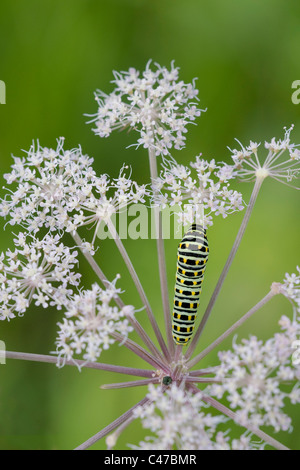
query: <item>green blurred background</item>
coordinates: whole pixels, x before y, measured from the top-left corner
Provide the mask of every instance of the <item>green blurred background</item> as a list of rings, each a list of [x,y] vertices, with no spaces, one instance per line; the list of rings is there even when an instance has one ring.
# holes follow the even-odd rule
[[[201,152],[206,157],[224,161],[230,158],[227,146],[234,147],[236,138],[246,145],[252,140],[259,141],[283,136],[283,126],[296,125],[291,139],[300,141],[300,107],[291,102],[292,82],[300,78],[300,5],[298,0],[213,0],[209,2],[198,0],[1,0],[0,33],[0,79],[6,82],[8,103],[0,106],[0,173],[10,171],[11,154],[22,156],[21,149],[28,149],[33,139],[39,139],[42,146],[55,146],[57,137],[65,136],[67,149],[81,144],[84,152],[95,158],[95,170],[117,176],[124,161],[132,166],[134,178],[141,183],[150,177],[145,150],[125,149],[137,139],[135,135],[115,133],[108,139],[100,139],[93,134],[83,113],[95,113],[94,90],[112,91],[112,70],[126,70],[131,66],[143,70],[149,58],[167,67],[173,59],[181,71],[180,78],[189,83],[196,76],[201,106],[209,110],[198,119],[198,126],[190,126],[186,150],[172,153],[179,162],[187,163]],[[58,370],[55,366],[8,360],[6,366],[0,364],[0,448],[5,449],[72,449],[93,435],[143,397],[145,389],[111,391],[99,390],[100,384],[127,379],[105,372],[85,370],[80,373],[74,368]],[[299,256],[299,197],[297,192],[273,181],[265,181],[243,241],[205,331],[199,349],[207,345],[264,296],[272,282],[282,280],[286,272],[294,272]],[[23,318],[0,324],[0,339],[4,340],[8,350],[47,354],[54,349],[56,323],[61,316],[56,312],[31,308]],[[211,251],[202,297],[202,313],[209,299],[243,217],[241,213],[216,222],[208,234]],[[126,245],[159,322],[163,328],[155,241],[128,241]],[[285,299],[276,298],[239,330],[239,338],[254,334],[266,339],[273,334],[280,315],[292,313],[290,305]],[[113,278],[118,271],[122,274],[121,286],[125,291],[124,300],[140,308],[140,301],[112,241],[103,244],[99,258],[108,278]],[[299,450],[300,436],[299,407],[292,410],[294,433],[279,433],[276,437],[288,446]],[[172,297],[178,241],[169,240],[166,247],[170,302]],[[116,346],[100,360],[143,367],[131,354]],[[127,442],[136,443],[144,434],[135,423],[118,441],[117,448],[125,450]],[[11,236],[8,227],[1,235],[0,250],[11,245]],[[235,188],[243,192],[245,201],[249,200],[252,184],[236,184]],[[215,364],[216,356],[214,352],[203,362],[203,366]],[[84,264],[87,286],[94,279]],[[106,448],[102,440],[93,449]],[[230,347],[230,338],[221,348]]]

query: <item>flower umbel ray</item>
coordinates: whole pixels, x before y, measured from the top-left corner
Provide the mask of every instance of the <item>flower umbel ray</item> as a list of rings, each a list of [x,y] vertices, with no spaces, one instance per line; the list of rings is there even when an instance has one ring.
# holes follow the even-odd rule
[[[294,127],[293,124],[289,129],[285,128],[284,138],[276,140],[274,136],[269,142],[266,141],[264,145],[268,153],[263,161],[259,156],[259,147],[262,144],[250,141],[249,146],[245,147],[241,144],[241,149],[237,149],[231,150],[234,164],[233,169],[233,173],[240,178],[246,181],[252,181],[256,178],[265,179],[263,178],[270,177],[278,181],[293,187],[292,183],[299,178],[300,170],[300,151],[295,144],[291,143],[290,135]]]

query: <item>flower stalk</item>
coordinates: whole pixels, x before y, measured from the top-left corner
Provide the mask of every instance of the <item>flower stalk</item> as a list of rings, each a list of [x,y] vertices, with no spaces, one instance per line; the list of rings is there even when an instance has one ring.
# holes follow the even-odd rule
[[[252,425],[251,423],[246,423],[248,424],[243,424],[243,426],[274,448],[278,450],[290,450],[290,449],[266,433],[262,431],[257,427]],[[231,410],[213,398],[202,394],[203,401],[210,405],[219,411],[233,420],[238,423],[238,420],[235,413]]]
[[[139,278],[136,272],[125,248],[118,234],[112,221],[108,219],[107,224],[108,228],[122,256],[129,271],[133,281],[137,289],[143,303],[146,309],[147,314],[155,334],[163,353],[167,359],[170,359],[170,355],[162,336],[153,313],[149,302],[147,298]]]
[[[73,360],[66,360],[65,365],[78,367],[83,368],[87,368],[106,371],[129,375],[144,377],[152,377],[153,373],[151,370],[133,368],[116,365],[97,362],[89,362],[82,360],[77,360],[76,362]],[[53,364],[57,364],[57,358],[54,356],[20,352],[10,351],[5,351],[5,358],[12,359],[23,360],[33,362],[39,362]]]
[[[175,354],[174,353],[174,342],[172,336],[171,316],[169,300],[169,294],[168,287],[166,266],[165,253],[162,229],[162,221],[160,208],[157,206],[154,207],[156,235],[157,250],[158,258],[159,274],[161,290],[161,294],[163,306],[164,320],[165,324],[168,347],[171,355]],[[148,152],[149,156],[150,172],[151,177],[152,181],[156,180],[158,176],[157,167],[157,158],[153,149],[149,147]],[[155,195],[155,188],[154,193]]]
[[[90,447],[98,441],[103,438],[109,434],[121,425],[126,421],[132,417],[134,411],[137,407],[142,406],[148,402],[148,398],[144,398],[119,417],[111,423],[96,434],[73,450],[85,450]]]
[[[251,309],[245,314],[228,329],[199,354],[195,356],[192,360],[188,361],[187,366],[190,368],[194,366],[199,362],[222,342],[255,313],[260,309],[268,302],[278,293],[271,289],[269,293],[259,302]]]
[[[186,359],[189,359],[194,351],[198,343],[204,328],[209,318],[215,303],[223,285],[225,279],[227,275],[236,253],[239,247],[249,221],[254,206],[264,178],[257,178],[243,219],[234,243],[228,257],[218,281],[209,302],[204,314],[191,342],[191,343],[185,355]]]

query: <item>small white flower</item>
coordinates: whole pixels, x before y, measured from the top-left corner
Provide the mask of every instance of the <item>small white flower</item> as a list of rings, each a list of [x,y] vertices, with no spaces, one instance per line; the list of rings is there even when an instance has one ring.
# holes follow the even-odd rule
[[[300,268],[298,265],[297,268],[297,273],[288,274],[287,272],[282,286],[282,293],[294,303],[295,303],[297,309],[299,313],[300,311]]]

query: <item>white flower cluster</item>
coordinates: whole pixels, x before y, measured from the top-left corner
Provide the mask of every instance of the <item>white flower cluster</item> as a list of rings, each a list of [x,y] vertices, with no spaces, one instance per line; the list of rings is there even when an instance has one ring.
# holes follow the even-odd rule
[[[63,149],[64,139],[60,138],[56,150],[41,147],[39,143],[32,145],[25,158],[14,157],[14,162],[11,173],[3,175],[8,184],[17,184],[17,188],[6,195],[0,206],[1,216],[10,215],[10,225],[23,225],[30,233],[36,233],[44,226],[54,230],[67,227],[70,222],[67,214],[74,209],[82,198],[86,199],[91,191],[91,185],[95,180],[95,175],[90,166],[92,159],[83,155],[80,148],[69,151]]]
[[[296,308],[300,314],[300,268],[298,265],[297,268],[297,275],[296,273],[288,274],[287,272],[282,286],[282,291],[285,296],[289,298],[292,302],[296,304]]]
[[[114,214],[132,203],[143,202],[147,191],[145,186],[140,186],[125,175],[127,167],[122,168],[118,178],[111,179],[105,174],[97,177],[91,165],[94,160],[83,154],[80,147],[69,151],[63,149],[64,139],[59,139],[55,150],[32,145],[26,158],[15,158],[11,173],[4,175],[8,184],[17,184],[17,188],[9,192],[0,204],[0,215],[4,217],[9,216],[11,225],[20,225],[30,233],[37,233],[42,227],[46,227],[49,231],[61,231],[74,232],[84,225],[96,225],[95,235],[101,221],[105,222]]]
[[[228,434],[217,430],[218,426],[228,420],[224,415],[212,415],[205,410],[205,405],[201,399],[201,393],[194,394],[184,389],[174,383],[164,391],[160,387],[156,388],[152,385],[149,386],[148,396],[150,403],[134,410],[135,417],[141,419],[143,427],[156,435],[151,437],[146,437],[144,441],[141,441],[137,447],[133,446],[132,447],[139,450],[163,450],[167,449],[182,450],[249,450],[253,448],[251,441],[250,435],[244,434],[238,439],[233,439],[231,443]]]
[[[191,168],[183,165],[175,164],[170,164],[169,168],[165,167],[159,178],[154,181],[154,189],[156,193],[155,199],[155,203],[164,208],[168,205],[173,206],[179,206],[180,210],[177,213],[179,218],[179,222],[185,225],[189,225],[194,222],[202,223],[205,227],[213,224],[213,219],[212,215],[220,215],[224,218],[233,212],[243,210],[244,207],[241,193],[230,189],[228,181],[232,178],[232,174],[226,170],[229,168],[223,164],[216,164],[215,160],[208,161],[204,159],[199,154],[194,162],[190,164]],[[195,176],[191,173],[194,169]]]
[[[94,132],[101,137],[107,137],[115,129],[131,128],[136,130],[141,134],[137,142],[137,146],[141,145],[145,148],[152,148],[156,155],[167,155],[172,147],[179,150],[185,146],[185,136],[187,124],[193,123],[196,117],[200,116],[202,110],[198,109],[195,103],[197,99],[198,91],[193,84],[186,84],[182,81],[178,81],[178,68],[172,63],[170,70],[157,64],[155,70],[151,69],[149,61],[143,74],[131,67],[128,72],[114,73],[115,80],[111,81],[117,86],[109,96],[99,90],[94,94],[99,107],[97,113],[90,122],[95,122]]]
[[[74,291],[69,286],[78,286],[81,274],[74,272],[74,267],[77,262],[77,252],[71,250],[63,244],[57,234],[55,237],[48,235],[42,240],[34,239],[28,244],[26,240],[27,235],[22,232],[14,240],[16,247],[14,251],[8,250],[0,255],[0,320],[15,318],[16,314],[22,316],[31,303],[46,308],[50,305],[54,305],[60,310],[66,303]]]
[[[229,166],[228,172],[232,170],[233,174],[247,181],[251,181],[258,177],[263,178],[269,176],[276,180],[287,184],[298,177],[300,170],[300,151],[295,144],[291,143],[290,138],[290,134],[294,126],[292,126],[288,129],[285,128],[284,140],[273,137],[270,142],[265,141],[264,147],[269,151],[265,159],[262,163],[258,156],[258,148],[262,144],[250,141],[250,145],[245,148],[241,143],[241,149],[237,149],[231,150],[232,154],[232,158],[234,163],[233,168]]]
[[[230,408],[236,411],[238,422],[242,425],[252,424],[258,427],[265,425],[273,427],[276,432],[281,430],[286,431],[291,428],[291,418],[282,410],[288,400],[293,404],[300,403],[300,391],[299,387],[300,373],[300,366],[292,363],[293,341],[299,340],[300,324],[296,319],[292,321],[284,315],[279,322],[282,332],[276,334],[265,342],[258,340],[255,336],[242,340],[240,344],[233,342],[233,349],[219,353],[220,365],[216,373],[216,378],[222,383],[209,386],[206,392],[220,399],[224,396],[230,404]]]
[[[101,289],[98,284],[93,284],[92,288],[72,297],[66,305],[65,317],[62,322],[58,324],[59,327],[56,352],[58,356],[58,365],[63,366],[66,360],[74,360],[74,363],[82,355],[84,360],[93,362],[97,360],[103,350],[107,350],[116,340],[111,336],[116,332],[122,334],[124,340],[133,329],[130,325],[126,317],[127,306],[121,309],[111,304],[120,291],[115,285],[118,276],[113,282],[108,285],[106,289]]]

